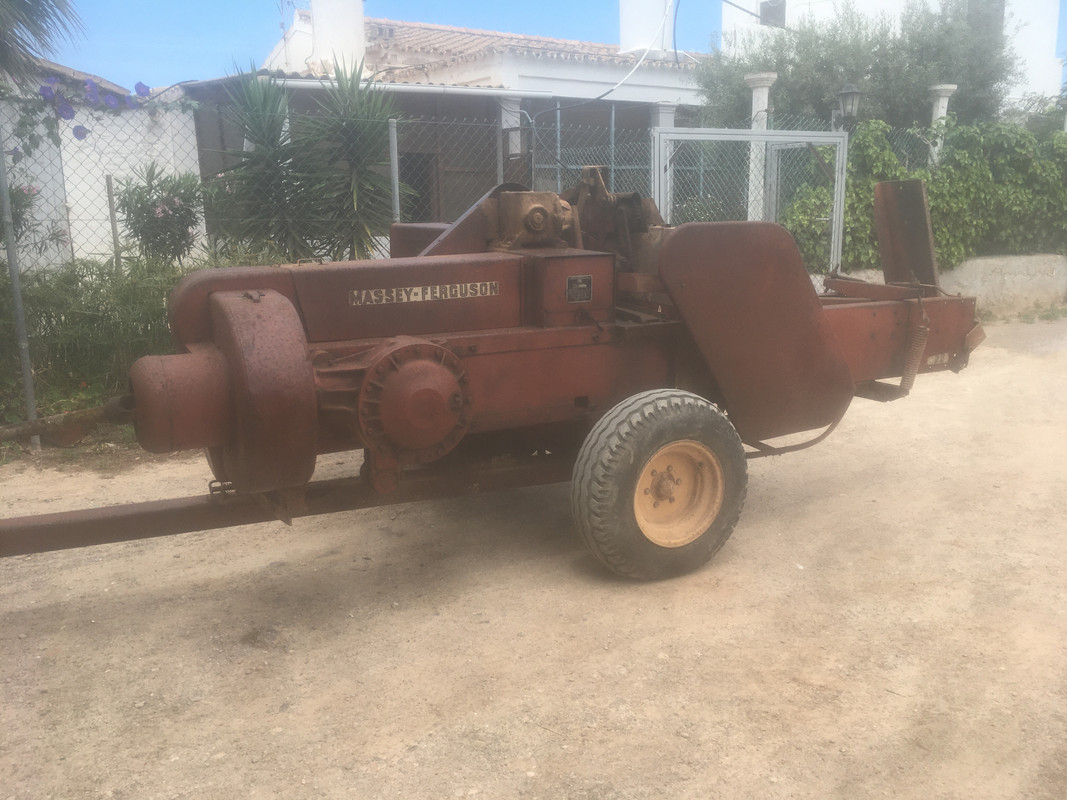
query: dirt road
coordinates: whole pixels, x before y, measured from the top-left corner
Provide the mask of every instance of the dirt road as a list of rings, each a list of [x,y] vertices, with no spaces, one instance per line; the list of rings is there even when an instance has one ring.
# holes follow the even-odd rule
[[[0,562],[0,798],[542,798],[546,800],[648,798],[1064,798],[1067,784],[1067,320],[996,325],[964,374],[920,377],[911,398],[885,406],[858,399],[830,440],[806,452],[751,463],[750,499],[734,536],[711,564],[689,577],[650,585],[614,580],[580,549],[569,520],[567,487],[559,486],[320,518],[12,559]],[[0,467],[0,516],[201,492],[207,472],[199,459],[183,458],[119,474],[36,472],[25,462]]]

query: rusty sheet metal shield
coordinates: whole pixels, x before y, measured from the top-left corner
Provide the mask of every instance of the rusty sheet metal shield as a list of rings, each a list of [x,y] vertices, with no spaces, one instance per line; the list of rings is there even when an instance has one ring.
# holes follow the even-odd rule
[[[723,393],[727,412],[743,440],[750,442],[827,426],[842,417],[854,393],[853,381],[791,235],[782,227],[769,223],[732,222],[683,224],[670,235],[660,252],[659,271],[706,363]]]
[[[925,184],[922,180],[880,182],[874,186],[874,218],[885,283],[910,283],[916,281],[924,285],[939,286],[939,280]]]
[[[234,414],[233,435],[219,450],[223,473],[239,492],[260,492],[303,485],[309,481],[314,470],[316,454],[317,408],[313,371],[303,327],[293,303],[276,291],[216,292],[209,297],[214,341],[226,356]]]

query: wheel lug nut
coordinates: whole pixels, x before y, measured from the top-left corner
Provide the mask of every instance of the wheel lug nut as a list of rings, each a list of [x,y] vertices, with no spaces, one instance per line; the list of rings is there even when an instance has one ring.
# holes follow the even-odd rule
[[[673,471],[673,467],[672,465],[668,465],[667,470],[667,472],[671,472]]]
[[[645,488],[644,490],[644,494],[647,495],[651,494],[650,493],[650,489],[649,488]]]
[[[654,476],[658,475],[657,474],[657,470],[653,469],[651,471],[651,475]]]
[[[654,508],[658,508],[659,504],[660,504],[659,501],[655,501],[653,505]]]
[[[669,502],[672,503],[676,502],[675,501],[675,499],[673,496],[669,498]]]

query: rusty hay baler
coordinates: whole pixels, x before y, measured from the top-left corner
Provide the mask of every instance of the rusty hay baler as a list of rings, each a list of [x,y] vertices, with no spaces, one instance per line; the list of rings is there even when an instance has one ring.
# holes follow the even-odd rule
[[[817,295],[792,236],[779,225],[760,222],[696,223],[667,228],[650,200],[607,192],[598,169],[587,167],[578,186],[562,195],[499,185],[451,225],[394,224],[388,260],[200,271],[185,278],[171,294],[169,312],[176,354],[141,358],[130,371],[130,394],[112,403],[109,416],[133,421],[140,444],[153,453],[204,448],[214,479],[206,496],[0,521],[0,556],[359,508],[515,486],[571,480],[574,517],[584,543],[611,571],[637,578],[677,575],[703,564],[723,545],[739,518],[747,487],[746,459],[798,449],[826,438],[856,395],[885,401],[906,395],[918,373],[962,368],[982,336],[973,299],[940,292],[921,183],[881,184],[875,204],[886,282],[875,285],[838,276],[826,280],[827,294]],[[338,451],[362,451],[359,476],[312,482],[317,456]]]

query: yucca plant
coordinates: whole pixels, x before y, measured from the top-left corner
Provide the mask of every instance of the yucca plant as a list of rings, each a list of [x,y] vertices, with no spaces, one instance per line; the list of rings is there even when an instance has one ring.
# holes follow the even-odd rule
[[[267,254],[273,260],[296,260],[315,256],[335,259],[372,257],[376,238],[387,234],[392,219],[388,153],[388,121],[393,112],[391,102],[378,88],[361,80],[362,64],[350,69],[340,66],[334,80],[326,85],[310,113],[298,114],[291,109],[285,89],[273,78],[244,74],[231,94],[231,120],[243,134],[244,148],[228,152],[237,161],[210,184],[209,219],[223,249]]]
[[[242,149],[227,152],[235,162],[207,185],[206,202],[211,233],[231,245],[260,252],[274,260],[295,260],[317,255],[310,240],[307,212],[303,207],[304,196],[295,168],[296,145],[291,135],[288,95],[277,82],[248,73],[243,75],[230,93],[229,119],[240,130],[245,143]]]
[[[350,69],[341,64],[323,95],[318,98],[315,113],[294,119],[294,139],[300,146],[298,168],[316,239],[327,256],[333,259],[372,257],[376,237],[387,235],[392,219],[391,188],[388,164],[389,118],[395,114],[390,99],[372,83],[361,81],[363,62]]]

